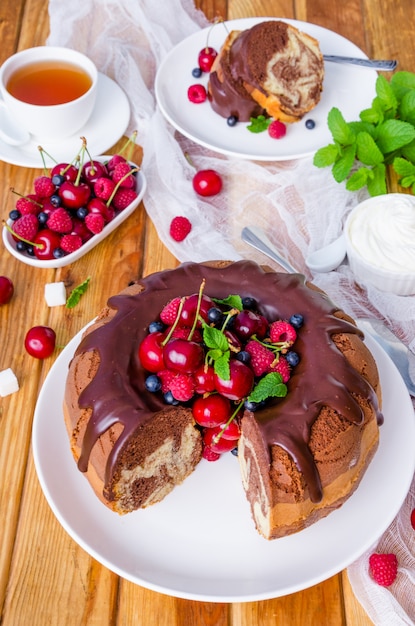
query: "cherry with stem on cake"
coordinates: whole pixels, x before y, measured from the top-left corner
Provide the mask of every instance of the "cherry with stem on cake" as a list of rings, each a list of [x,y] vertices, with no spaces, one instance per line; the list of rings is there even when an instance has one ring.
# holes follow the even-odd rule
[[[204,359],[204,352],[203,348],[199,343],[185,339],[177,338],[173,338],[166,343],[163,349],[163,356],[165,365],[169,369],[183,373],[193,373],[200,367]]]
[[[231,400],[240,401],[244,398],[248,397],[252,389],[254,382],[254,375],[252,370],[245,364],[235,359],[231,359],[229,363],[230,375],[228,380],[223,379],[215,373],[215,387],[218,392]]]
[[[196,399],[192,407],[192,412],[196,423],[203,427],[211,428],[226,423],[231,414],[231,403],[229,399],[217,394],[212,394],[205,397],[202,396]]]
[[[56,337],[55,331],[49,327],[43,326],[34,326],[27,332],[24,345],[27,352],[32,356],[39,359],[44,359],[50,356],[55,349]]]
[[[11,299],[13,295],[14,291],[14,286],[12,280],[5,276],[0,276],[0,306],[8,303]]]
[[[165,337],[164,332],[155,332],[145,336],[139,347],[138,354],[142,367],[150,372],[155,373],[165,369],[165,365],[163,355],[163,344]]]

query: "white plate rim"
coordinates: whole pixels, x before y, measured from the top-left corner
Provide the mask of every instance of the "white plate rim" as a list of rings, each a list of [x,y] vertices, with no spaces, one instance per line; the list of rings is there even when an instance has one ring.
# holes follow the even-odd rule
[[[409,442],[415,439],[415,423],[412,403],[400,374],[384,350],[368,335],[365,340],[378,363],[384,395],[388,410],[393,404],[393,413],[385,415],[385,423],[381,428],[380,446],[358,489],[341,508],[300,533],[269,542],[259,537],[250,519],[240,520],[250,529],[243,528],[243,533],[250,532],[249,541],[253,541],[255,549],[265,550],[273,564],[278,563],[278,554],[288,554],[298,559],[296,547],[305,541],[307,546],[317,545],[321,559],[317,562],[312,556],[313,575],[304,575],[301,568],[295,568],[295,580],[273,587],[273,581],[261,581],[263,588],[258,589],[255,582],[248,580],[229,581],[220,577],[208,578],[178,575],[175,570],[171,571],[171,561],[165,560],[166,570],[146,568],[142,574],[139,567],[140,554],[137,555],[137,566],[127,571],[122,564],[104,554],[105,534],[102,539],[104,545],[93,546],[76,528],[81,518],[71,509],[72,520],[64,511],[64,486],[57,487],[53,483],[59,479],[59,465],[54,467],[53,477],[45,471],[51,450],[44,448],[42,437],[46,433],[57,447],[55,454],[61,459],[66,456],[72,464],[71,477],[78,494],[85,491],[87,506],[95,510],[91,518],[94,523],[94,537],[100,537],[100,521],[111,516],[110,527],[114,526],[113,537],[117,547],[124,541],[123,532],[123,520],[128,517],[132,520],[135,532],[143,517],[132,518],[138,514],[151,516],[150,524],[166,516],[165,503],[171,498],[167,511],[177,494],[178,503],[183,506],[182,485],[161,503],[149,509],[120,517],[101,504],[92,492],[84,477],[79,473],[70,452],[61,407],[50,401],[51,389],[60,399],[64,385],[64,372],[85,329],[82,329],[65,348],[52,367],[39,395],[33,422],[32,447],[36,471],[44,494],[55,516],[72,539],[100,563],[127,580],[154,591],[185,599],[215,602],[244,602],[270,599],[297,592],[319,583],[342,571],[369,549],[389,526],[398,512],[408,492],[415,469],[415,453]],[[357,501],[364,507],[357,528],[364,534],[349,550],[344,551],[344,546],[351,538],[346,536],[342,542],[338,540],[336,527],[346,527],[358,514]],[[322,566],[325,548],[333,550],[333,545],[340,554],[329,567]],[[162,550],[167,540],[163,533],[158,535],[153,549],[156,555],[159,542]],[[192,490],[197,484],[199,466],[187,481],[193,481]],[[219,552],[227,536],[214,540]],[[225,469],[231,467],[231,455],[226,455]],[[82,520],[86,520],[91,511],[82,510]],[[376,526],[363,518],[368,512]],[[301,554],[300,563],[309,558],[309,555]],[[402,449],[410,453],[408,459],[402,454]],[[395,428],[388,420],[396,419]],[[200,556],[203,572],[203,550]],[[172,551],[184,548],[171,546]],[[168,532],[171,522],[163,530]],[[238,536],[238,528],[233,530]]]
[[[160,110],[168,122],[181,134],[204,147],[228,156],[259,161],[282,161],[311,156],[320,147],[332,142],[332,137],[327,125],[327,115],[332,106],[338,106],[348,121],[356,120],[361,110],[370,106],[374,96],[377,74],[375,70],[349,65],[326,64],[326,73],[321,101],[302,121],[287,125],[288,133],[281,141],[268,138],[266,132],[255,135],[246,130],[246,124],[239,124],[231,129],[227,125],[226,120],[213,112],[208,102],[196,106],[187,101],[187,87],[196,82],[208,83],[206,76],[199,80],[192,77],[191,71],[197,64],[197,53],[204,46],[209,34],[209,44],[218,49],[226,36],[226,31],[221,36],[219,29],[224,27],[218,23],[213,30],[210,26],[189,36],[174,47],[164,58],[157,71],[155,82],[156,99]],[[280,20],[288,23],[318,39],[323,54],[333,54],[366,58],[366,54],[351,41],[329,29],[309,22],[277,17],[237,18],[223,23],[228,30],[243,30],[265,20]],[[341,88],[342,98],[328,92],[332,80],[336,80],[334,92],[346,81],[354,95],[350,102],[345,102],[346,91]],[[310,118],[317,122],[313,130],[305,129],[304,122]],[[301,138],[305,138],[307,147],[300,149],[296,148]],[[194,49],[194,57],[188,52]],[[171,91],[165,86],[171,83]],[[170,97],[170,91],[175,95]]]
[[[57,162],[61,161],[72,160],[80,146],[80,136],[86,136],[89,151],[94,154],[102,154],[113,145],[122,137],[127,128],[131,114],[129,101],[125,92],[115,81],[99,71],[98,76],[98,85],[97,102],[90,118],[81,129],[69,137],[58,142],[43,142],[37,138],[32,139],[26,144],[22,146],[12,146],[0,139],[0,160],[17,166],[41,169],[44,165],[38,149],[39,143]],[[53,166],[56,162],[45,153],[44,157],[47,166]]]
[[[147,184],[143,173],[140,168],[136,174],[136,190],[138,190],[137,198],[106,225],[100,233],[94,235],[77,250],[58,259],[42,260],[31,257],[24,253],[20,253],[16,248],[13,238],[9,230],[4,225],[2,231],[2,236],[4,245],[10,254],[20,261],[28,265],[42,269],[64,267],[78,260],[86,254],[102,241],[132,214],[140,203],[145,193]],[[112,155],[102,155],[93,157],[93,159],[103,162],[110,159]],[[135,163],[130,162],[131,167],[138,167]],[[7,222],[10,227],[13,221],[8,219]]]

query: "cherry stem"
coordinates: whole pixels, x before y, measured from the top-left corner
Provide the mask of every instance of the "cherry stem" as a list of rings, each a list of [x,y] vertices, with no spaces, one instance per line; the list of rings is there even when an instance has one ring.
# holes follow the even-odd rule
[[[28,240],[23,237],[15,232],[5,220],[3,220],[2,223],[5,228],[15,237],[27,244],[33,246],[37,248],[41,248],[45,245],[42,243],[35,243]]]
[[[231,415],[227,422],[224,425],[220,432],[216,434],[213,438],[213,443],[218,443],[218,442],[223,435],[226,429],[231,423],[235,418],[242,407],[244,403],[245,399],[243,399],[237,406],[235,410]]]
[[[184,155],[189,164],[196,170],[197,169],[190,156],[186,151],[184,154]]]
[[[136,144],[136,140],[138,132],[139,131],[135,130],[125,143],[121,149],[119,153],[119,154],[123,154],[127,149],[128,148],[127,160],[130,160],[132,156],[133,151]]]
[[[12,187],[11,186],[10,191],[21,198],[23,198],[31,202],[35,205],[41,207],[43,207],[43,205],[32,198],[25,196],[19,192],[18,192]]]
[[[178,324],[179,320],[186,298],[182,297],[180,301],[177,313],[176,318],[169,332],[161,344],[164,347],[170,339],[172,335]]]
[[[195,318],[188,337],[188,340],[191,341],[196,328],[199,317],[200,310],[202,297],[206,282],[206,279],[203,278],[200,286],[198,296],[198,301],[195,316]]]
[[[131,168],[131,170],[124,175],[117,183],[111,195],[106,204],[108,208],[109,207],[113,199],[119,188],[126,179],[131,175],[139,171],[140,167],[134,167],[136,168]]]

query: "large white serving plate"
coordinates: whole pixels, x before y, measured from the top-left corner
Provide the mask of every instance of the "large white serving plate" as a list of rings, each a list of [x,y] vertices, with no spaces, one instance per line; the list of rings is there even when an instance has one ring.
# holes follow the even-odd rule
[[[207,74],[196,80],[192,75],[192,69],[197,66],[198,52],[208,44],[219,50],[230,30],[244,30],[264,20],[278,18],[244,18],[218,24],[193,34],[174,47],[165,58],[159,68],[155,83],[156,97],[161,111],[167,120],[181,133],[195,142],[223,154],[261,161],[279,161],[303,157],[314,154],[316,150],[333,140],[327,125],[327,115],[332,107],[339,107],[347,121],[358,120],[360,111],[370,106],[374,97],[377,74],[374,70],[351,65],[342,65],[326,62],[322,96],[318,105],[301,121],[287,126],[287,133],[282,140],[271,139],[266,131],[255,135],[246,129],[247,123],[240,123],[233,127],[228,126],[226,120],[213,111],[208,101],[201,104],[191,103],[187,97],[188,87],[195,83],[207,84]],[[323,54],[327,54],[367,58],[363,51],[350,41],[336,33],[322,27],[305,22],[282,18],[283,21],[293,25],[317,39]],[[313,119],[316,125],[311,131],[305,127],[306,119]]]
[[[291,536],[269,542],[259,536],[254,527],[241,485],[237,460],[230,452],[213,464],[203,460],[192,475],[160,503],[147,509],[123,516],[113,513],[98,500],[84,476],[79,472],[71,454],[62,411],[62,404],[68,364],[80,339],[80,333],[65,348],[53,366],[42,388],[35,412],[32,442],[36,469],[44,493],[56,517],[72,538],[95,559],[124,578],[147,588],[181,598],[218,602],[236,602],[268,599],[295,592],[316,584],[342,570],[364,553],[384,532],[400,509],[410,486],[415,466],[415,424],[413,408],[404,383],[392,361],[370,336],[366,340],[376,359],[380,372],[384,401],[383,411],[385,420],[381,428],[380,446],[358,489],[341,508],[307,529]]]

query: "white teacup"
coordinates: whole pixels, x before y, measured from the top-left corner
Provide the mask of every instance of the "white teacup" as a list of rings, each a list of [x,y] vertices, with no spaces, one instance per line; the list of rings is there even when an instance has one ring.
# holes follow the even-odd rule
[[[91,115],[95,105],[97,89],[98,73],[95,64],[85,55],[77,51],[63,47],[41,46],[24,50],[9,57],[0,68],[0,138],[9,144],[16,145],[26,143],[33,135],[37,140],[48,141],[59,141],[74,134],[83,127]],[[68,100],[57,104],[32,102],[47,93],[49,89],[41,89],[37,86],[41,76],[44,80],[56,85],[56,73],[53,81],[53,74],[58,70],[60,79],[64,77],[62,89],[72,86],[66,94],[61,93],[61,98]],[[37,85],[32,91],[36,96],[31,97],[25,81]],[[19,77],[22,91],[16,91]],[[8,90],[13,90],[14,95]]]

